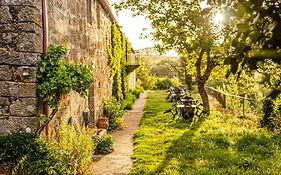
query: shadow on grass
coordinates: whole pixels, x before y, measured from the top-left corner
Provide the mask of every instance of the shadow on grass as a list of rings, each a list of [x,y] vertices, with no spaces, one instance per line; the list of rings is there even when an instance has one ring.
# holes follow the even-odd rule
[[[165,170],[170,164],[173,159],[177,159],[183,163],[185,162],[185,159],[191,160],[195,160],[195,159],[194,155],[189,154],[189,151],[193,151],[191,150],[198,146],[192,142],[192,138],[193,138],[196,131],[200,128],[201,124],[205,122],[205,116],[198,121],[194,123],[194,122],[189,121],[189,128],[181,137],[174,141],[167,151],[166,156],[164,160],[158,168],[151,174],[159,174],[165,171]],[[170,123],[166,126],[170,127],[174,127],[179,128],[186,127],[186,123],[183,123],[181,118],[179,121],[172,121],[171,119]],[[184,166],[183,164],[179,166]],[[182,123],[177,123],[180,122]]]
[[[239,118],[232,115],[213,115],[209,117],[203,117],[193,122],[187,121],[181,118],[177,119],[173,119],[171,114],[163,114],[163,111],[170,109],[170,104],[166,103],[158,94],[152,94],[148,101],[144,116],[142,120],[141,129],[137,134],[136,144],[139,144],[136,153],[134,164],[135,168],[131,174],[170,175],[251,175],[281,175],[281,134],[275,134],[262,130],[257,129],[252,121]]]
[[[165,160],[156,168],[158,169],[148,174],[180,174],[184,175],[189,174],[208,175],[233,174],[280,174],[281,170],[280,159],[281,139],[281,135],[268,136],[256,133],[246,133],[242,136],[237,138],[234,141],[226,136],[214,133],[215,134],[209,134],[201,133],[200,128],[206,118],[202,118],[188,129],[183,135],[176,140],[174,140],[168,150],[167,149]]]

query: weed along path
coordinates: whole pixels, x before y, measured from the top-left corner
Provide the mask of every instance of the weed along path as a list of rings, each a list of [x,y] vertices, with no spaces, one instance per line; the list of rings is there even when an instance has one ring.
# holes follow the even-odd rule
[[[138,128],[141,119],[143,115],[143,111],[146,101],[147,93],[141,94],[139,99],[137,99],[134,105],[132,110],[131,110],[124,116],[124,120],[126,128],[112,133],[115,141],[114,146],[114,151],[110,154],[106,155],[95,161],[90,169],[90,174],[97,175],[125,175],[129,173],[133,167],[131,157],[134,148],[133,143],[133,138],[134,134]]]

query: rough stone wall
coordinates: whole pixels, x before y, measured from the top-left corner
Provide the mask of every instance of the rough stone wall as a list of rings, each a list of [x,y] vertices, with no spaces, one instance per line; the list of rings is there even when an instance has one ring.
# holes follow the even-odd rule
[[[40,57],[42,50],[42,17],[41,0],[0,0],[0,134],[22,131],[26,131],[30,129],[34,131],[36,124],[37,105],[36,88],[36,78],[37,64],[40,59]]]
[[[94,81],[93,86],[89,91],[89,96],[85,98],[80,97],[77,93],[71,93],[63,98],[58,115],[66,120],[75,116],[80,123],[81,121],[83,113],[89,111],[92,123],[90,125],[94,126],[98,118],[102,115],[103,111],[102,104],[103,98],[107,98],[111,96],[112,83],[109,79],[110,71],[107,60],[106,39],[111,27],[111,21],[109,17],[102,7],[98,0],[48,0],[48,11],[49,33],[49,43],[62,44],[66,44],[69,51],[67,59],[72,62],[84,64],[92,64],[94,72]]]

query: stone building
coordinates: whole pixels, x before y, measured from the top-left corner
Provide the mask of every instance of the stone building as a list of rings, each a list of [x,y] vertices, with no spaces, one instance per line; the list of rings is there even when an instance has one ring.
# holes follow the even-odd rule
[[[115,20],[107,0],[0,0],[0,133],[7,133],[17,131],[25,131],[30,129],[34,131],[37,121],[36,115],[40,113],[36,91],[36,72],[38,63],[41,55],[48,44],[66,44],[69,51],[67,58],[70,62],[85,64],[92,63],[93,67],[94,82],[87,98],[83,98],[75,93],[71,93],[63,97],[58,115],[63,116],[65,120],[74,117],[81,123],[83,119],[82,115],[90,120],[90,126],[94,127],[99,117],[103,115],[103,98],[107,98],[111,96],[112,86],[111,80],[109,79],[110,69],[108,65],[107,49],[107,35],[110,34],[111,25]],[[56,126],[56,121],[51,125]]]

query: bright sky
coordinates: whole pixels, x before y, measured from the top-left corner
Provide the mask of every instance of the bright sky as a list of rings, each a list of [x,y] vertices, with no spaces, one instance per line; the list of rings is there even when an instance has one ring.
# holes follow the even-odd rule
[[[119,16],[115,15],[118,23],[120,25],[123,27],[122,30],[129,39],[130,43],[131,42],[134,49],[139,49],[149,47],[153,47],[154,45],[153,41],[150,39],[141,39],[140,37],[143,32],[143,28],[146,28],[151,29],[150,24],[151,23],[142,16],[134,17],[133,18],[132,12],[127,10],[123,10],[125,11],[119,12]],[[112,4],[119,1],[120,0],[109,0],[110,4]]]

